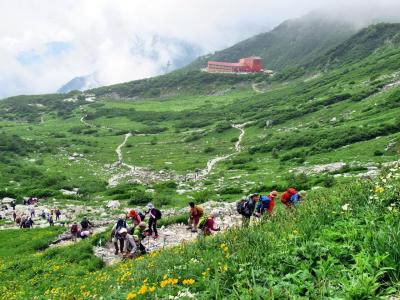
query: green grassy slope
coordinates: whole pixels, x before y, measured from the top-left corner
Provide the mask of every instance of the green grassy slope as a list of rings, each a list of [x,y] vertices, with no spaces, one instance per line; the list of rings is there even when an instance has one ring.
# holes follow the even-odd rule
[[[0,248],[0,274],[2,279],[1,294],[7,299],[66,299],[73,298],[90,299],[94,298],[113,299],[162,299],[180,294],[193,295],[197,299],[294,299],[367,299],[397,295],[400,290],[399,248],[400,234],[399,208],[400,200],[400,169],[393,169],[374,182],[364,181],[311,192],[297,208],[289,211],[278,206],[277,213],[273,218],[264,220],[249,229],[233,229],[225,234],[159,252],[111,267],[103,267],[90,253],[90,242],[97,243],[98,238],[82,242],[78,245],[36,252],[29,251],[23,256],[17,256],[19,260],[10,260],[7,254]],[[0,231],[2,242],[12,235],[16,243],[24,243],[25,247],[36,248],[24,239],[25,231],[17,235],[10,231]],[[29,230],[32,235],[44,234],[47,230]],[[16,284],[23,280],[24,284]]]

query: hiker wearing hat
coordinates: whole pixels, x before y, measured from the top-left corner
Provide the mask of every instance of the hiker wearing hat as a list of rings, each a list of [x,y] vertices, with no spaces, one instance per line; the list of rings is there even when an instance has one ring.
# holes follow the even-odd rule
[[[260,201],[257,203],[256,208],[256,214],[257,216],[261,216],[265,214],[264,213],[268,211],[269,214],[271,215],[273,211],[274,205],[275,207],[275,203],[274,199],[278,197],[278,192],[276,191],[272,191],[268,196],[264,196],[264,195],[260,197]]]
[[[145,222],[141,222],[135,228],[133,232],[133,235],[137,243],[142,254],[146,253],[146,249],[142,243],[142,240],[148,235],[148,231],[146,231],[147,225]]]
[[[131,219],[134,226],[135,228],[140,222],[144,221],[143,220],[138,212],[134,209],[130,210],[127,216],[127,217]]]
[[[187,229],[191,230],[193,232],[197,232],[197,228],[201,217],[203,216],[204,212],[202,208],[194,203],[195,202],[189,202],[189,208],[190,206],[189,213],[188,227]]]
[[[202,228],[203,230],[204,236],[208,236],[213,234],[211,233],[214,231],[220,231],[220,228],[216,226],[216,222],[215,219],[219,216],[219,212],[215,210],[213,210],[210,215],[209,215],[205,221],[204,226],[200,226],[201,225],[202,225],[200,220],[200,222],[199,227],[204,227]]]
[[[137,250],[137,248],[135,240],[133,236],[129,234],[126,228],[121,228],[118,232],[119,236],[123,239],[125,246],[126,251],[123,255],[124,258],[132,258],[134,257]]]
[[[125,220],[123,218],[119,218],[117,222],[113,227],[111,233],[111,239],[114,245],[115,249],[115,255],[118,255],[119,250],[122,254],[124,247],[124,239],[119,233],[122,228],[123,228],[127,229],[127,225]]]
[[[147,207],[148,211],[145,212],[145,214],[149,214],[149,224],[148,222],[149,229],[148,231],[150,235],[154,234],[153,238],[156,239],[158,238],[157,226],[157,222],[160,218],[161,219],[162,214],[161,211],[154,207],[155,206],[151,203],[148,203],[146,207]]]
[[[237,209],[238,213],[242,215],[242,223],[243,227],[247,227],[250,223],[250,219],[251,217],[254,213],[257,203],[260,199],[260,195],[258,193],[254,193],[249,195],[249,196],[245,198],[240,200],[237,204]]]

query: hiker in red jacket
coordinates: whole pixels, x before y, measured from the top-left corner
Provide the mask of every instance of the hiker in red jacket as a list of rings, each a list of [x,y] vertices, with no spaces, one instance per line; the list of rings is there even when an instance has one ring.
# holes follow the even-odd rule
[[[135,209],[131,209],[133,210],[130,210],[127,216],[129,218],[132,220],[133,224],[135,227],[140,223],[142,222],[142,219]]]
[[[219,216],[219,212],[217,211],[213,211],[208,217],[206,221],[205,222],[203,230],[204,234],[204,236],[208,236],[213,234],[211,233],[214,231],[220,231],[220,228],[216,227],[216,224],[215,219]]]
[[[292,198],[294,195],[298,195],[298,193],[295,188],[288,188],[283,194],[282,192],[281,198],[281,202],[287,207],[292,207],[293,203]]]

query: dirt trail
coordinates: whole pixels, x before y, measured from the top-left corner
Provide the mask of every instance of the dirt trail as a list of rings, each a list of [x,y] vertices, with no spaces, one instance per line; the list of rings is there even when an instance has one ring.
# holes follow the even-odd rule
[[[118,145],[115,151],[117,154],[118,160],[113,164],[117,167],[123,166],[129,169],[127,171],[113,175],[108,181],[108,186],[113,187],[117,185],[123,179],[128,177],[132,178],[135,182],[144,183],[154,181],[163,181],[170,180],[176,178],[171,178],[171,174],[167,173],[162,173],[149,170],[145,168],[132,165],[128,164],[124,162],[123,157],[122,149],[126,144],[128,140],[132,135],[131,133],[127,133],[122,143]]]
[[[85,114],[85,115],[81,117],[80,122],[89,127],[90,127],[94,126],[89,123],[85,121],[85,119],[87,116],[87,114]]]
[[[197,181],[206,178],[212,171],[217,163],[225,160],[236,154],[241,152],[242,148],[241,144],[245,133],[245,126],[254,122],[247,122],[242,124],[232,124],[232,127],[240,131],[240,134],[238,140],[235,144],[235,152],[221,156],[216,157],[208,161],[206,167],[198,172],[194,173],[189,173],[184,176],[179,176],[175,174],[167,172],[157,172],[141,167],[130,165],[124,162],[122,150],[128,140],[132,135],[131,133],[127,133],[122,143],[118,145],[115,151],[117,154],[118,160],[113,164],[118,167],[121,166],[128,168],[128,171],[113,175],[108,181],[108,185],[112,187],[118,185],[119,181],[128,177],[139,183],[155,181],[175,180],[181,182],[189,180],[193,180]]]
[[[265,92],[259,89],[258,88],[256,83],[252,83],[252,88],[255,92],[260,94],[263,93]]]
[[[217,163],[225,160],[236,154],[241,152],[241,146],[242,140],[245,134],[245,126],[252,123],[253,122],[245,122],[247,123],[239,124],[232,124],[232,127],[239,130],[241,132],[238,138],[238,140],[235,144],[235,152],[233,153],[218,157],[215,158],[208,161],[207,166],[206,168],[201,171],[200,172],[196,179],[201,179],[209,175]]]
[[[126,133],[125,136],[124,141],[116,148],[117,158],[118,156],[118,161],[121,165],[126,167],[130,169],[131,170],[135,170],[135,166],[130,165],[123,162],[123,158],[122,149],[126,144],[128,140],[132,135],[131,133]]]

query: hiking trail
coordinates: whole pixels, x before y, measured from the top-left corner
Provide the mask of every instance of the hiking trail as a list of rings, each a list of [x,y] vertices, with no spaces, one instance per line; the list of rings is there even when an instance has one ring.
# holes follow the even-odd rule
[[[80,122],[84,124],[86,126],[91,127],[94,126],[89,123],[85,121],[85,119],[87,116],[87,114],[85,114],[85,115],[81,117]]]
[[[108,186],[112,187],[118,185],[119,181],[125,178],[130,177],[134,181],[139,183],[157,181],[163,181],[174,180],[178,182],[183,182],[188,180],[201,181],[211,173],[217,163],[225,160],[236,154],[241,152],[242,148],[242,141],[245,134],[245,126],[254,122],[247,122],[242,124],[231,124],[232,128],[239,130],[240,134],[237,141],[234,146],[235,152],[221,156],[208,160],[206,167],[198,172],[192,173],[187,173],[186,175],[180,176],[171,172],[164,172],[162,171],[158,172],[146,169],[146,168],[131,165],[124,162],[122,150],[128,140],[132,135],[131,133],[127,133],[122,143],[118,145],[115,151],[117,154],[118,160],[112,165],[116,167],[123,166],[129,169],[128,171],[122,173],[118,173],[112,176],[108,181]]]
[[[207,162],[207,167],[196,174],[189,174],[186,176],[194,175],[196,180],[198,180],[202,179],[210,174],[213,169],[218,162],[223,161],[231,157],[232,156],[241,152],[242,146],[241,147],[242,140],[245,134],[245,126],[254,122],[245,122],[247,123],[239,124],[232,124],[231,126],[236,129],[240,130],[240,136],[239,134],[238,140],[235,144],[235,152],[222,156],[217,157],[212,159]]]

